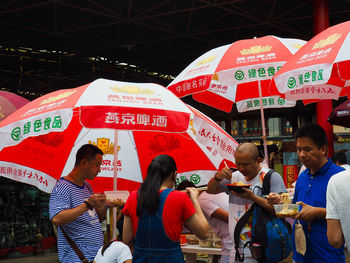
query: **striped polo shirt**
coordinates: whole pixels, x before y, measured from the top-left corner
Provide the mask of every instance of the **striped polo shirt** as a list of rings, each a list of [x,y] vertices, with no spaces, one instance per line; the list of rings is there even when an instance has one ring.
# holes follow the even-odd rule
[[[88,260],[92,261],[100,248],[103,244],[103,232],[95,209],[84,213],[73,221],[67,224],[62,226],[67,234],[76,244]],[[84,185],[81,187],[63,178],[61,178],[56,184],[51,194],[49,207],[50,219],[63,210],[76,207],[82,204],[85,198],[89,198],[90,195],[93,194],[92,188],[88,182],[84,182]],[[58,254],[60,262],[69,263],[82,262],[66,240],[59,226],[58,228]]]

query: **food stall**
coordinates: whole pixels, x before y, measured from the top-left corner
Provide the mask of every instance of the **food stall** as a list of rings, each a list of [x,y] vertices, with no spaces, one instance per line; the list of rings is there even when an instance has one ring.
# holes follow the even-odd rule
[[[207,240],[202,240],[198,239],[195,235],[191,234],[182,234],[180,240],[182,251],[185,257],[187,263],[197,263],[197,255],[207,255],[208,262],[212,263],[219,262],[221,254],[221,249],[222,247],[221,240],[212,230],[209,232],[209,236]]]

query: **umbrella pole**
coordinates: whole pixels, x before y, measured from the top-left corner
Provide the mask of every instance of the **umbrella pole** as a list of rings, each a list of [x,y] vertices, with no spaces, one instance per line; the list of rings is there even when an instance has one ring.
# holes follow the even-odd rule
[[[264,111],[263,107],[262,98],[261,83],[259,79],[258,81],[259,99],[260,109],[261,117],[262,127],[263,137],[262,135],[264,150],[264,159],[263,163],[268,169],[268,153],[267,148],[266,135],[265,124]]]
[[[116,191],[117,189],[117,173],[118,165],[117,167],[118,155],[118,132],[116,129],[114,132],[114,167],[113,186],[113,190]],[[113,207],[113,219],[112,234],[112,238],[115,239],[116,239],[117,234],[116,227],[116,214],[117,210],[116,207]]]

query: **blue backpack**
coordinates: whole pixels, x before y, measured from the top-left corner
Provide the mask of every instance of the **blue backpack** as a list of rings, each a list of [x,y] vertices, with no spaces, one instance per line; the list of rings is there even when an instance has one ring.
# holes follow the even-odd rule
[[[265,210],[254,202],[251,207],[238,221],[234,231],[234,238],[236,254],[235,261],[244,261],[244,253],[240,254],[238,250],[239,246],[241,230],[247,222],[248,220],[252,218],[252,223],[251,240],[244,245],[243,250],[247,247],[251,250],[253,258],[257,259],[261,263],[275,263],[288,257],[292,249],[292,232],[290,224],[283,219],[279,218]],[[270,192],[270,183],[271,175],[274,171],[270,169],[263,179],[262,195],[268,195]]]

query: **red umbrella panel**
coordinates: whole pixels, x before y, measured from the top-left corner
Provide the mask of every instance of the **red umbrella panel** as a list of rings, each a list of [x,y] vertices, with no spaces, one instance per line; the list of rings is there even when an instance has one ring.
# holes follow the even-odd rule
[[[258,82],[260,80],[263,102],[263,108],[291,107],[295,106],[295,102],[289,102],[279,97],[280,93],[277,90],[273,91],[268,89],[269,83],[272,77],[287,60],[293,54],[305,43],[305,41],[296,39],[285,39],[272,36],[267,36],[262,38],[242,40],[210,50],[195,60],[188,66],[169,84],[168,89],[172,90],[179,98],[193,93],[193,98],[198,101],[227,112],[230,112],[235,102],[239,112],[260,109]]]
[[[23,106],[29,102],[30,101],[16,94],[4,91],[0,91],[0,122],[12,113]]]
[[[232,110],[233,103],[236,103],[238,111],[241,112],[252,110],[260,110],[261,114],[265,154],[267,157],[266,137],[264,115],[263,108],[274,108],[291,107],[295,106],[295,101],[288,101],[280,97],[280,93],[277,89],[273,90],[269,88],[272,77],[301,46],[307,42],[296,39],[286,39],[273,36],[266,36],[259,38],[249,39],[237,41],[230,45],[223,46],[208,52],[189,65],[168,87],[171,90],[178,96],[184,96],[192,93],[194,99],[198,101],[227,112]],[[211,75],[211,82],[208,81]]]
[[[160,85],[149,83],[130,83],[99,79],[87,85],[74,89],[58,91],[44,96],[26,105],[0,125],[0,131],[4,139],[0,143],[0,175],[19,181],[34,185],[46,192],[51,192],[56,180],[68,174],[74,165],[76,151],[84,144],[88,143],[96,145],[104,152],[104,158],[100,173],[91,183],[96,193],[114,189],[130,191],[136,189],[146,175],[148,165],[153,158],[160,154],[169,154],[177,161],[179,181],[188,178],[199,185],[206,184],[225,160],[232,166],[234,162],[233,155],[238,143],[207,117],[185,104],[172,93]]]
[[[272,84],[272,89],[276,88],[288,98],[293,100],[302,99],[335,99],[346,94],[344,87],[349,86],[350,74],[350,21],[349,21],[328,28],[315,36],[302,47],[298,52],[294,54],[282,68],[274,77]]]

